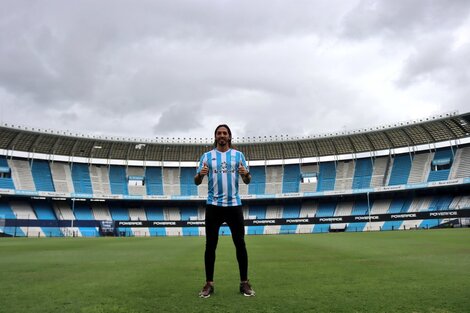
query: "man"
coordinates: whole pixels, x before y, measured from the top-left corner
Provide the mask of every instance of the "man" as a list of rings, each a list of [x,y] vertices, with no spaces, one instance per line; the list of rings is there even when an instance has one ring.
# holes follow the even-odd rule
[[[236,252],[240,275],[240,293],[246,296],[256,295],[248,280],[248,257],[244,237],[245,233],[242,207],[238,189],[240,176],[245,184],[250,184],[251,178],[243,153],[232,148],[231,142],[232,136],[230,128],[224,124],[216,127],[214,134],[215,138],[214,149],[205,153],[201,157],[198,169],[194,179],[195,185],[200,185],[204,177],[208,176],[208,196],[206,206],[205,226],[206,234],[206,244],[204,257],[206,278],[206,283],[198,296],[208,298],[214,291],[214,269],[219,230],[221,226],[225,221],[230,228]]]

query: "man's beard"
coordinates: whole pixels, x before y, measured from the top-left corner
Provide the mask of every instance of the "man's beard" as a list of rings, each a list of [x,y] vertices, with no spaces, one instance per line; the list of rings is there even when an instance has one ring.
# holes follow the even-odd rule
[[[227,141],[224,139],[220,139],[219,138],[218,143],[220,146],[223,146],[227,145]]]

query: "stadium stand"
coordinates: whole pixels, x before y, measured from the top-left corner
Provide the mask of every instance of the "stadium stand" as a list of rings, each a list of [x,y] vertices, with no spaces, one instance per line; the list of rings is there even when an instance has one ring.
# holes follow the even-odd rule
[[[392,186],[395,185],[401,185],[407,183],[410,172],[412,160],[412,156],[409,154],[405,154],[401,155],[398,155],[393,158],[393,165],[390,176],[388,185]]]
[[[92,211],[91,207],[86,203],[80,201],[80,202],[75,203],[74,208],[73,206],[73,211],[76,220],[89,221],[93,221],[95,220]],[[82,236],[87,237],[93,237],[98,236],[98,231],[97,227],[92,227],[80,226],[79,230]]]
[[[297,163],[292,165],[285,165],[284,168],[282,184],[282,193],[295,193],[299,192],[299,187],[301,178],[300,167]]]
[[[109,170],[107,166],[94,165],[90,165],[89,172],[90,170],[90,177],[92,185],[93,193],[97,195],[103,195],[112,194],[111,190],[109,177],[108,172]]]
[[[130,219],[129,214],[129,210],[125,207],[122,205],[118,203],[113,203],[109,208],[111,214],[112,220],[129,221]],[[117,229],[119,235],[124,236],[132,236],[133,234],[132,229],[129,227],[123,227]]]
[[[470,177],[470,147],[465,147],[457,149],[457,150],[454,161],[451,171],[450,178],[451,179]]]
[[[180,193],[180,185],[179,168],[163,168],[163,191],[165,195],[179,195]]]
[[[432,158],[434,157],[434,153],[425,152],[423,153],[419,153],[414,156],[408,180],[408,183],[417,183],[424,182],[429,175],[431,164]]]
[[[336,171],[336,181],[334,186],[334,190],[348,190],[352,189],[353,178],[354,172],[354,166],[353,161],[347,160],[349,161],[345,161],[337,162]]]
[[[366,158],[362,159],[359,159],[356,161],[354,173],[354,179],[352,184],[352,188],[355,189],[362,189],[369,188],[371,183],[373,166],[373,162],[371,158]]]
[[[0,156],[0,188],[9,189],[15,189],[15,188],[12,177],[11,176],[11,169],[8,163],[6,158],[2,156]]]
[[[379,157],[375,159],[370,185],[370,187],[377,187],[384,186],[385,184],[386,179],[390,162],[390,158],[386,157]]]
[[[261,220],[266,219],[266,207],[261,205],[251,205],[249,208],[249,219],[253,220]],[[248,226],[248,230],[247,233],[250,234],[264,234],[264,226]]]
[[[188,221],[197,220],[198,218],[198,208],[196,207],[186,207],[181,209],[181,220],[184,221]],[[183,227],[183,235],[188,236],[192,236],[199,235],[199,231],[198,227]],[[193,186],[195,186],[194,183]]]
[[[32,204],[36,215],[39,220],[43,220],[50,221],[48,227],[42,227],[42,230],[45,235],[51,237],[62,237],[63,235],[60,229],[58,224],[57,219],[52,208],[49,203],[41,202],[36,202]]]
[[[90,175],[87,164],[86,164],[75,163],[71,164],[71,171],[73,180],[73,184],[75,193],[89,194],[93,194],[93,192],[91,182]]]
[[[363,200],[360,200],[355,202],[352,209],[351,214],[352,215],[364,216],[369,214],[370,207],[368,202]],[[346,228],[346,231],[353,231],[355,232],[362,231],[365,229],[367,222],[356,222],[354,223],[349,223]]]
[[[335,202],[328,202],[320,201],[318,207],[316,211],[316,217],[330,217],[335,215],[335,211],[337,203]],[[330,224],[318,224],[313,227],[313,232],[328,232],[330,227]]]
[[[470,206],[470,113],[460,115],[451,114],[434,118],[355,132],[304,138],[264,138],[237,142],[237,146],[247,157],[252,178],[251,185],[240,185],[248,234],[282,234],[339,231],[376,231],[442,227],[467,224]],[[100,221],[111,221],[116,224],[116,235],[129,236],[176,236],[203,235],[204,204],[208,185],[195,186],[193,180],[200,155],[211,148],[211,143],[162,142],[145,140],[141,142],[103,138],[94,138],[16,128],[4,125],[0,127],[0,233],[18,236],[99,236]],[[220,234],[229,235],[230,229],[223,225]]]
[[[388,213],[392,214],[399,213],[403,213],[408,212],[408,210],[411,204],[412,200],[413,199],[409,199],[398,197],[391,201],[388,211]],[[387,221],[381,226],[381,230],[391,230],[400,229],[400,227],[402,223],[402,221]]]
[[[127,195],[129,194],[128,189],[127,177],[126,172],[126,168],[123,166],[117,166],[111,165],[109,168],[109,179],[111,192],[112,194],[121,195]]]
[[[21,231],[28,237],[38,237],[45,236],[45,234],[40,227],[34,226],[29,226],[31,225],[30,221],[37,220],[37,217],[29,202],[23,201],[11,201],[9,204],[17,220],[26,220],[28,221],[25,226],[20,227]]]
[[[134,195],[141,196],[146,195],[145,180],[145,168],[141,167],[133,166],[127,168],[127,175],[128,189],[129,195]]]
[[[431,166],[432,168],[428,178],[428,182],[436,181],[447,180],[450,173],[450,167],[453,160],[453,150],[449,147],[450,148],[439,149],[435,152],[433,162],[432,160]]]
[[[11,174],[13,179],[15,183],[16,188],[20,190],[36,190],[35,186],[29,163],[27,160],[14,159],[10,159],[8,162],[11,169]]]
[[[391,203],[394,199],[376,199],[372,204],[371,208],[371,212],[374,214],[384,214],[391,211],[389,211],[389,210]],[[368,227],[369,227],[370,230],[376,230],[374,231],[383,230],[383,225],[387,222],[375,222],[373,223],[369,223]]]
[[[190,196],[197,195],[198,191],[197,187],[194,183],[194,177],[196,174],[196,169],[194,168],[181,168],[181,176],[180,181],[181,191],[179,194],[186,196]]]
[[[145,208],[146,215],[148,220],[155,221],[163,221],[164,219],[163,209],[158,207],[150,206]],[[151,227],[150,229],[149,227],[150,235],[153,236],[166,236],[166,229],[163,227]]]
[[[147,195],[163,195],[163,188],[162,171],[160,167],[147,167],[145,170],[145,183]]]
[[[74,191],[72,175],[69,165],[67,163],[57,162],[52,162],[50,167],[54,185],[56,192],[69,193],[75,192]]]
[[[281,193],[283,184],[282,183],[282,173],[283,171],[282,166],[268,166],[264,169],[266,169],[266,179],[265,177],[266,184],[266,188],[265,193],[268,194],[279,194]]]
[[[147,218],[144,207],[134,206],[128,209],[129,213],[129,217],[131,221],[147,221]],[[134,234],[134,236],[140,236],[138,237],[146,236],[150,236],[150,233],[149,228],[145,227],[131,227],[132,234]]]
[[[288,204],[284,205],[282,214],[282,218],[289,219],[296,219],[300,217],[300,211],[301,207],[300,204],[296,203],[297,204]],[[297,232],[297,227],[299,227],[295,224],[290,224],[292,225],[281,225],[281,227],[279,233],[282,234],[292,234]]]
[[[0,218],[5,219],[15,220],[18,218],[17,217],[11,208],[10,204],[8,203],[0,202]],[[26,235],[22,230],[20,227],[16,227],[16,225],[12,225],[14,226],[4,226],[0,227],[0,230],[5,234],[12,236],[24,237]]]
[[[266,184],[266,178],[265,167],[257,166],[258,167],[252,166],[254,167],[250,167],[250,173],[252,174],[252,178],[251,182],[248,187],[248,190],[249,194],[256,195],[261,195],[265,194]]]
[[[54,192],[55,190],[54,186],[53,186],[51,170],[48,162],[44,160],[31,160],[31,173],[33,177],[34,182],[37,191],[47,191]]]
[[[336,175],[336,166],[335,162],[327,162],[323,163],[320,163],[320,170],[318,176],[317,191],[325,191],[334,190]]]

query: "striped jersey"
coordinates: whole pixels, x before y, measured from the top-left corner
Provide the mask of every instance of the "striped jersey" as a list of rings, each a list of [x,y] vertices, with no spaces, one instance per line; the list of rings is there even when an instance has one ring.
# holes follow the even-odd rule
[[[208,193],[207,204],[218,206],[241,206],[241,200],[238,192],[240,175],[239,176],[238,169],[241,162],[244,167],[248,169],[243,153],[234,149],[230,149],[225,152],[221,152],[215,149],[202,154],[197,172],[199,173],[204,165],[207,164],[209,171],[207,176],[208,180]]]

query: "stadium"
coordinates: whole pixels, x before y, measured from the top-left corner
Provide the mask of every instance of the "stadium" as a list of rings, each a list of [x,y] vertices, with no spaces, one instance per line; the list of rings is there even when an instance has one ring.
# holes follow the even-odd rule
[[[0,236],[29,238],[2,238],[2,267],[9,271],[1,291],[10,298],[4,304],[5,312],[41,311],[106,312],[150,312],[156,307],[163,312],[243,311],[248,312],[395,312],[461,312],[468,307],[468,230],[470,214],[470,113],[449,113],[423,119],[355,131],[292,138],[282,136],[247,138],[234,138],[234,146],[245,154],[253,177],[251,184],[240,186],[247,235],[253,262],[255,285],[260,291],[255,301],[245,303],[224,284],[226,298],[203,305],[195,295],[203,271],[201,254],[204,238],[204,206],[207,195],[207,181],[197,187],[193,180],[200,155],[212,148],[213,139],[159,138],[154,140],[95,136],[37,129],[5,124],[0,127]],[[220,253],[223,262],[218,269],[222,280],[235,281],[230,243],[222,237]],[[306,282],[305,288],[288,293],[272,275]],[[42,300],[49,291],[59,294],[55,299]],[[166,283],[171,280],[184,289],[176,291]],[[230,236],[230,228],[221,226],[220,235]],[[42,289],[33,289],[31,279],[38,279]],[[16,283],[17,279],[28,287],[28,296]],[[447,295],[435,299],[435,289]],[[398,256],[404,263],[389,265]],[[160,288],[165,291],[157,297],[152,291]],[[149,254],[156,247],[164,254]],[[386,275],[387,284],[380,283],[382,275]],[[403,296],[403,301],[396,302],[392,298]],[[317,251],[315,258],[305,251]],[[347,300],[353,293],[357,302]],[[367,271],[358,265],[368,263]],[[287,260],[280,251],[290,254]],[[359,300],[371,296],[376,300]]]
[[[246,155],[253,178],[252,184],[240,186],[240,193],[243,200],[247,234],[286,234],[342,231],[355,232],[462,226],[468,224],[470,201],[468,186],[470,179],[470,113],[441,115],[423,120],[345,133],[330,134],[311,138],[240,138],[234,140],[237,148]],[[61,134],[4,125],[1,129],[0,155],[1,235],[6,236],[48,237],[75,236],[95,237],[104,235],[125,236],[185,236],[204,235],[204,202],[207,196],[207,182],[196,187],[193,180],[200,155],[211,148],[211,139],[136,141],[124,138],[95,138],[78,134]],[[230,234],[230,229],[223,227],[220,234]]]

